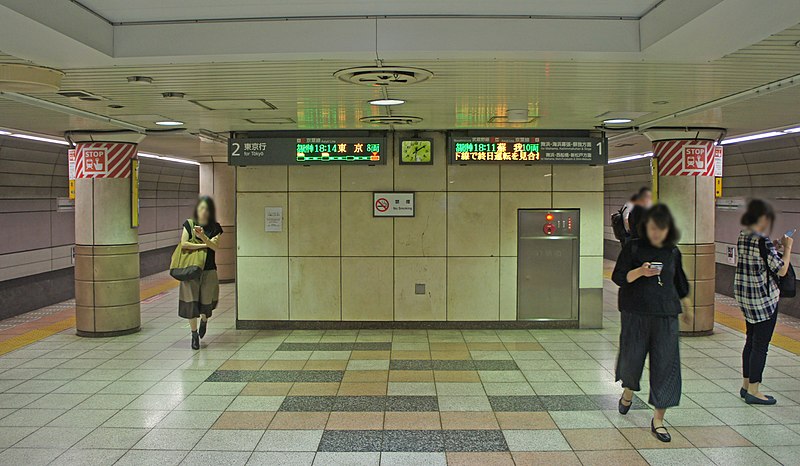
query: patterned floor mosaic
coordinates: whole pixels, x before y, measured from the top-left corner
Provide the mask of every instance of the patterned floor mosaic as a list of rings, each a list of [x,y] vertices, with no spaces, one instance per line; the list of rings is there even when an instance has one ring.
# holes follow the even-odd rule
[[[221,300],[199,352],[190,350],[187,325],[176,317],[176,291],[155,290],[143,306],[141,333],[107,339],[79,339],[67,328],[0,356],[0,464],[14,465],[390,465],[736,465],[800,464],[800,356],[778,346],[771,349],[763,389],[780,400],[777,407],[756,407],[744,404],[737,395],[742,334],[733,327],[719,324],[713,336],[681,339],[684,384],[681,405],[666,414],[674,441],[661,444],[650,434],[646,376],[632,410],[624,417],[615,410],[620,390],[613,378],[619,326],[614,286],[608,286],[603,330],[496,330],[242,331],[234,329],[233,285],[223,285]]]

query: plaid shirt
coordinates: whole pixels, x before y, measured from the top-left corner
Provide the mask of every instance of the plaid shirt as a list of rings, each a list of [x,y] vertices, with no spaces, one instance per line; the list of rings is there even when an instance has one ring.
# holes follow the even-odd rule
[[[738,259],[734,281],[734,289],[735,297],[743,312],[748,323],[756,323],[768,320],[776,312],[780,294],[777,282],[775,277],[784,264],[771,240],[766,236],[747,230],[740,232],[737,244],[737,251]],[[759,245],[763,240],[768,255],[766,264]],[[767,262],[770,270],[768,274]]]

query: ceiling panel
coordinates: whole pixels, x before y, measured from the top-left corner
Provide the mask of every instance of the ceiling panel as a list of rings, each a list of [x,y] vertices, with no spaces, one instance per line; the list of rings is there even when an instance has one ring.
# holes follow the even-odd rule
[[[66,70],[63,89],[83,89],[110,99],[102,102],[87,102],[44,93],[33,96],[81,109],[126,120],[128,115],[154,115],[151,119],[136,117],[135,123],[155,129],[154,118],[184,121],[189,132],[195,133],[201,129],[219,132],[238,130],[366,128],[358,119],[368,115],[387,112],[423,117],[423,121],[411,128],[426,129],[505,127],[566,128],[588,129],[600,123],[598,116],[610,111],[645,113],[633,122],[638,124],[782,78],[800,73],[800,49],[794,45],[800,38],[800,27],[794,27],[714,62],[705,64],[514,61],[422,61],[384,64],[414,66],[431,70],[435,77],[416,85],[388,89],[389,96],[408,100],[405,105],[388,109],[369,106],[368,100],[383,96],[380,89],[343,83],[332,76],[336,70],[373,63],[341,61],[301,61],[180,64]],[[732,134],[750,132],[772,126],[800,123],[797,105],[800,98],[800,87],[672,121],[676,124],[716,125],[730,128]],[[67,129],[107,128],[101,124],[0,100],[0,125],[57,135]],[[191,157],[217,152],[189,137],[158,140],[159,148],[170,147],[169,153]],[[248,110],[247,107],[212,110],[191,103],[216,99],[262,99],[277,107]],[[490,118],[511,109],[527,107],[536,118],[532,124],[499,126],[489,123]],[[134,75],[153,77],[151,85],[130,85],[125,78]],[[185,92],[184,100],[163,99],[163,92]],[[623,155],[632,148],[612,146],[612,154]],[[251,123],[255,121],[290,121],[294,124]],[[0,55],[0,61],[14,60]]]
[[[522,15],[588,17],[601,16],[638,18],[658,4],[661,0],[495,0],[491,2],[476,0],[303,0],[149,0],[79,0],[85,7],[114,23],[189,20],[338,16],[406,15]]]

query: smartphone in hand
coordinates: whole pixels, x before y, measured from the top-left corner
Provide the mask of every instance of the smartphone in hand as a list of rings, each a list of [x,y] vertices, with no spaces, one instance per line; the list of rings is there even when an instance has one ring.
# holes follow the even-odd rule
[[[789,229],[785,234],[785,236],[790,237],[794,237],[792,236],[796,233],[797,229]]]
[[[660,272],[662,269],[663,271],[663,263],[659,262],[650,262],[650,266],[649,268],[658,270]]]

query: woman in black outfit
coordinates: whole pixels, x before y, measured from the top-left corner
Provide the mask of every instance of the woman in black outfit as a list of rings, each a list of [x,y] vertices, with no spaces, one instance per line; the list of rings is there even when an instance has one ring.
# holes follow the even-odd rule
[[[631,406],[634,392],[639,390],[646,356],[650,355],[650,389],[649,402],[655,409],[650,429],[661,442],[669,442],[672,438],[663,424],[666,409],[679,404],[681,393],[681,372],[679,350],[679,326],[678,315],[682,312],[681,299],[689,294],[689,285],[682,267],[681,254],[676,246],[679,236],[669,209],[661,203],[646,212],[640,224],[640,238],[627,243],[621,252],[612,275],[613,280],[619,287],[619,309],[621,313],[621,328],[619,352],[616,370],[616,380],[621,381],[624,391],[619,402],[619,413],[626,414]]]

